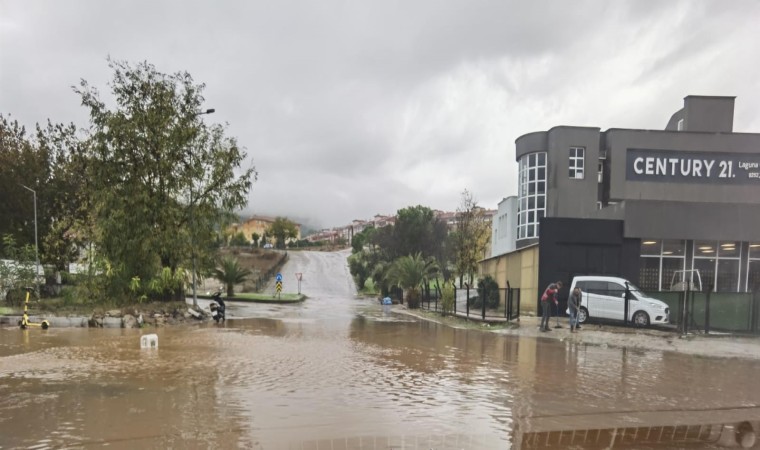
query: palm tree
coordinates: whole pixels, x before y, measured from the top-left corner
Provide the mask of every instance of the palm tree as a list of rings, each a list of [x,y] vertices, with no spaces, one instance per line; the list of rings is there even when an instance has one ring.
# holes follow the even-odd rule
[[[396,284],[406,291],[407,306],[410,308],[418,308],[420,299],[420,287],[423,281],[435,275],[438,271],[438,265],[433,258],[424,259],[420,253],[419,253],[398,258],[389,269],[387,276],[389,281]]]
[[[247,277],[251,274],[250,270],[242,268],[236,259],[231,257],[225,257],[220,262],[220,267],[215,268],[215,278],[225,284],[227,288],[227,297],[234,297],[234,286],[245,281]]]

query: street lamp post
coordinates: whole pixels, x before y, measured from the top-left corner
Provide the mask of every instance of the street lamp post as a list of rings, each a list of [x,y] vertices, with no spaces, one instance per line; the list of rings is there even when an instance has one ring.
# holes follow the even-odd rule
[[[195,255],[193,234],[194,230],[194,218],[193,211],[194,207],[193,202],[193,190],[191,187],[190,194],[190,226],[191,228],[190,233],[190,237],[192,261],[192,280],[193,302],[193,307],[197,308],[198,304],[197,302],[196,279],[196,259]],[[195,115],[196,116],[215,113],[215,109],[211,108],[204,111],[196,112]]]
[[[41,295],[39,283],[39,268],[38,245],[38,239],[37,216],[36,195],[36,191],[25,185],[21,184],[19,185],[32,192],[34,201],[34,216],[35,238],[35,264],[36,266],[35,271],[36,275],[35,280],[38,296]]]

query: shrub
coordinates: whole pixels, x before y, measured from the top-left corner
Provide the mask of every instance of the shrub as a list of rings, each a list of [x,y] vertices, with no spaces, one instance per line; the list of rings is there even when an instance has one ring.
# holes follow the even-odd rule
[[[442,288],[441,297],[442,295],[441,302],[442,314],[444,315],[453,314],[455,305],[455,291],[453,286],[449,282],[445,282]]]
[[[478,307],[482,307],[481,299],[483,294],[485,288],[486,304],[487,309],[494,309],[498,308],[500,300],[500,296],[498,283],[489,275],[478,281],[478,285],[477,296],[470,298],[471,305]]]

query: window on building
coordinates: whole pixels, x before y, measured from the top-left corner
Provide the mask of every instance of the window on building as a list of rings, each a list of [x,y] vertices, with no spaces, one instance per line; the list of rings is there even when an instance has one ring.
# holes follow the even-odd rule
[[[677,123],[677,131],[683,131],[684,127],[684,119],[679,119]]]
[[[572,179],[584,179],[584,166],[585,148],[581,147],[571,147],[569,150],[569,177]]]
[[[747,279],[746,290],[749,292],[755,292],[760,291],[760,242],[749,243],[749,256],[747,274]]]
[[[598,163],[598,183],[603,183],[604,175],[604,165],[602,160],[601,159]]]
[[[739,288],[739,272],[741,248],[741,242],[694,241],[694,254],[692,268],[698,270],[701,278],[703,290],[707,290],[711,288],[718,292],[737,292]]]
[[[517,239],[525,239],[538,237],[538,223],[545,213],[546,195],[546,152],[538,152],[525,155],[519,161],[519,186],[517,223],[518,221]]]
[[[670,290],[674,278],[674,274],[685,269],[685,256],[686,242],[683,240],[672,240],[642,239],[641,244],[640,253],[641,257],[639,279],[640,288],[646,291],[651,291]]]

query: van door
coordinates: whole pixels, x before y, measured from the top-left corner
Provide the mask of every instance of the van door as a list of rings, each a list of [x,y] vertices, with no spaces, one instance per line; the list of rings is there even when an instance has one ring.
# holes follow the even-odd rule
[[[607,282],[607,292],[604,298],[605,308],[607,312],[607,318],[622,321],[624,320],[624,302],[625,286],[616,282]]]
[[[595,318],[607,318],[607,314],[604,296],[607,289],[607,283],[600,281],[586,281],[587,296],[586,297],[589,316]]]

